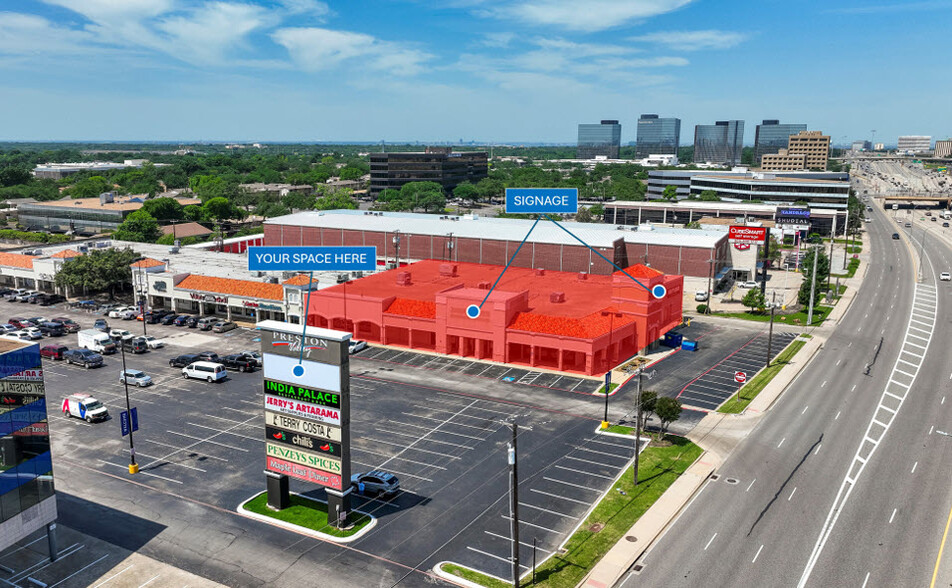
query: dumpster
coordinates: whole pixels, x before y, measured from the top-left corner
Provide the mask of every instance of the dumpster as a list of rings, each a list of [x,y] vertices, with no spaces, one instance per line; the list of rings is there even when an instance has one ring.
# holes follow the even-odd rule
[[[681,349],[689,351],[696,351],[698,347],[697,341],[683,340],[681,344]]]
[[[682,334],[673,332],[665,333],[662,344],[668,347],[675,348],[681,346],[683,338]]]

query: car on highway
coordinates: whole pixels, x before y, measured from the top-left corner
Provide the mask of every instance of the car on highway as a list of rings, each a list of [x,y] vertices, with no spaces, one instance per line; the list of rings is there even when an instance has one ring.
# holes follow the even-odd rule
[[[400,489],[400,483],[398,478],[393,474],[379,470],[373,470],[368,472],[352,474],[351,479],[351,485],[358,493],[368,495],[375,495],[394,496]]]
[[[199,356],[195,354],[184,354],[171,358],[169,361],[169,367],[185,367],[195,362],[200,360]]]
[[[360,340],[354,340],[352,339],[349,343],[348,348],[349,354],[354,354],[364,349],[366,349],[367,345],[366,341]]]
[[[166,346],[165,340],[157,338],[153,336],[146,336],[142,337],[149,349],[158,349]]]
[[[202,379],[208,382],[218,381],[227,378],[227,370],[222,364],[208,361],[197,361],[182,369],[182,373],[185,379]]]
[[[100,367],[104,364],[102,355],[87,349],[71,349],[63,353],[63,358],[67,364],[81,365],[87,369],[94,367]]]
[[[211,328],[212,332],[217,333],[221,333],[236,329],[238,324],[228,321],[219,321],[214,324]]]
[[[63,326],[65,332],[69,333],[73,333],[77,332],[81,330],[81,326],[72,319],[65,317],[54,317],[51,321],[59,323]]]
[[[952,275],[948,272],[942,272],[940,275],[940,281],[952,281]]]
[[[912,223],[910,222],[906,222],[904,225],[905,228],[909,228],[912,227]]]
[[[118,379],[119,383],[126,383],[140,387],[145,387],[153,384],[152,378],[143,371],[134,369],[127,369],[120,372]]]
[[[40,349],[40,356],[56,360],[60,360],[64,359],[64,353],[70,349],[67,346],[59,344],[42,346]]]
[[[218,361],[228,369],[244,372],[253,372],[256,366],[255,361],[250,358],[240,354],[231,354],[221,357]]]
[[[95,329],[104,332],[108,332],[110,328],[108,322],[104,319],[99,318],[95,320],[93,327]]]
[[[900,238],[899,234],[897,233],[893,233],[892,235],[892,239],[895,240],[899,240]]]
[[[942,227],[946,227],[946,228],[950,226],[950,223],[948,222],[943,222],[942,225]]]
[[[870,217],[866,217],[865,220],[865,222],[872,222],[873,219]]]

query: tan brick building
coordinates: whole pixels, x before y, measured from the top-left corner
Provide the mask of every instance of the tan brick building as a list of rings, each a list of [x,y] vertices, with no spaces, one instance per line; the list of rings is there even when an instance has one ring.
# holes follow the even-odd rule
[[[780,149],[778,153],[774,154],[764,154],[762,157],[762,169],[773,171],[798,171],[807,169],[806,159],[806,155],[801,153],[791,154],[788,149]]]
[[[942,141],[940,140],[935,142],[935,149],[934,156],[938,158],[946,158],[952,156],[952,139]]]
[[[821,131],[801,131],[797,134],[789,136],[787,150],[781,150],[776,154],[765,154],[762,159],[762,169],[774,171],[793,171],[805,169],[814,170],[826,170],[829,157],[830,145],[830,136],[823,135]]]

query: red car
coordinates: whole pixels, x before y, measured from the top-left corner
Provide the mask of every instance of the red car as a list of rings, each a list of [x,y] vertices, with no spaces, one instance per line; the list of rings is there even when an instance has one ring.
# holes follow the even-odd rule
[[[70,349],[64,345],[48,345],[40,348],[40,356],[50,358],[56,360],[62,360],[65,352]]]
[[[18,317],[11,317],[7,322],[13,325],[19,329],[36,326],[31,322],[24,318]]]

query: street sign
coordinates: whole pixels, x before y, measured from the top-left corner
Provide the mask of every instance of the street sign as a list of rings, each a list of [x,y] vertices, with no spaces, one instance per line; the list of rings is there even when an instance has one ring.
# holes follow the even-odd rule
[[[763,227],[737,226],[729,226],[729,241],[732,243],[744,243],[755,244],[765,241],[767,228]]]
[[[128,411],[121,411],[120,416],[121,436],[127,436],[130,431],[129,415]]]
[[[137,407],[133,407],[131,410],[131,421],[132,431],[135,432],[139,430],[138,424]]]
[[[747,381],[747,376],[746,372],[740,371],[735,371],[734,374],[734,380],[739,383],[743,383]]]
[[[610,391],[611,377],[612,374],[611,371],[605,373],[605,392],[607,395]]]

